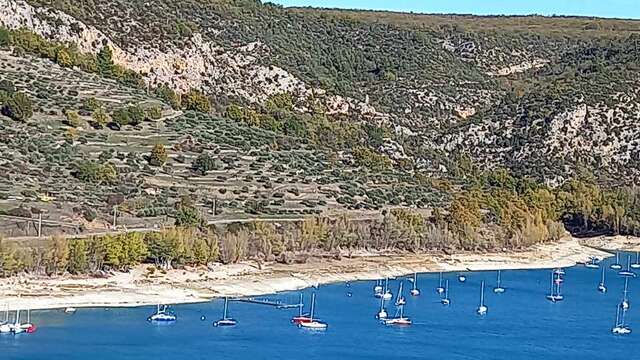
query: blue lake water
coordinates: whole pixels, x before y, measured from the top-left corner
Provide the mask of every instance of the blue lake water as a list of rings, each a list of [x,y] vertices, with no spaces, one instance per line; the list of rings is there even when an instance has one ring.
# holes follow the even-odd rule
[[[211,323],[222,315],[223,300],[210,303],[174,306],[179,321],[171,325],[158,326],[148,323],[145,319],[156,309],[151,307],[124,309],[79,309],[75,315],[66,315],[59,311],[32,312],[32,320],[39,326],[36,334],[0,335],[0,359],[50,360],[55,359],[116,359],[120,360],[147,359],[277,359],[287,357],[310,359],[384,359],[391,358],[414,359],[576,359],[595,358],[638,359],[640,351],[640,302],[633,302],[640,294],[640,278],[631,280],[629,296],[632,304],[626,321],[636,331],[625,337],[611,335],[616,307],[621,299],[624,280],[608,268],[611,258],[606,263],[608,293],[603,295],[596,291],[601,272],[580,266],[567,269],[563,289],[566,301],[554,304],[544,299],[549,290],[550,270],[508,271],[502,273],[503,285],[508,291],[499,295],[492,293],[496,278],[496,272],[467,273],[467,283],[458,283],[456,273],[444,274],[450,281],[450,297],[453,303],[448,307],[441,306],[436,290],[438,274],[419,274],[418,283],[423,295],[414,298],[405,293],[408,301],[404,312],[414,320],[414,326],[403,328],[385,327],[374,319],[380,302],[372,296],[373,282],[359,282],[321,286],[317,291],[317,315],[330,324],[327,331],[317,332],[297,328],[289,322],[297,310],[284,310],[253,304],[230,302],[230,314],[240,322],[235,328],[214,328]],[[487,281],[486,302],[490,312],[484,317],[478,317],[474,312],[478,304],[481,279]],[[298,292],[268,296],[292,303],[297,302]],[[392,291],[397,292],[398,280],[391,282]],[[307,302],[312,290],[305,290]],[[405,280],[405,288],[411,285]],[[199,320],[204,314],[206,321]]]

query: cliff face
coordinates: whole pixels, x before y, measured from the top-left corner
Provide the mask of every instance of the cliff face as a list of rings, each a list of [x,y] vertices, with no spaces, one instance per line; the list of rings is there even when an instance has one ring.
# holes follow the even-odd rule
[[[261,105],[271,96],[284,93],[293,94],[298,111],[309,112],[312,105],[329,115],[339,115],[393,128],[402,142],[404,155],[439,172],[452,154],[465,153],[488,166],[505,166],[553,181],[571,176],[577,164],[637,176],[640,160],[638,83],[638,37],[629,35],[639,26],[636,22],[554,18],[479,18],[423,16],[362,12],[343,12],[282,8],[253,1],[91,1],[86,2],[60,1],[52,5],[43,0],[0,0],[0,25],[11,29],[26,28],[50,40],[76,45],[81,52],[96,53],[104,46],[112,47],[115,63],[141,73],[149,85],[166,84],[177,90],[200,89],[221,102],[237,101]]]

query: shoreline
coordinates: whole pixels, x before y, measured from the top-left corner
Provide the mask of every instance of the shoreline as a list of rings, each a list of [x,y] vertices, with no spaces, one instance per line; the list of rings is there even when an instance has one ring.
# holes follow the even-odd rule
[[[395,277],[418,273],[542,269],[560,267],[570,267],[586,261],[593,256],[601,258],[610,257],[611,253],[597,249],[640,251],[640,238],[618,236],[586,239],[566,238],[556,243],[540,244],[526,250],[488,253],[459,253],[448,255],[442,253],[400,254],[357,252],[340,260],[315,258],[306,263],[287,265],[274,263],[264,264],[261,268],[254,262],[226,265],[217,264],[207,269],[198,268],[149,273],[150,264],[138,266],[128,273],[119,273],[107,278],[95,278],[64,276],[50,278],[23,276],[0,280],[0,311],[4,310],[7,303],[10,310],[46,310],[67,308],[137,307],[159,304],[181,304],[205,302],[222,297],[250,297],[297,290],[313,286],[349,281],[372,280],[387,277]]]

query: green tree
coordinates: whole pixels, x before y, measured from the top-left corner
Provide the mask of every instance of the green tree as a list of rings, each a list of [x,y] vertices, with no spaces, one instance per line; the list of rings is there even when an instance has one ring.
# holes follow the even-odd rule
[[[99,73],[104,76],[110,77],[114,76],[114,68],[115,66],[113,60],[113,52],[110,46],[107,45],[102,47],[102,48],[97,55],[96,59],[97,67]]]
[[[181,99],[180,95],[176,93],[176,92],[166,85],[163,84],[155,89],[156,96],[160,98],[169,104],[172,108],[176,110],[180,109],[181,105]]]
[[[68,242],[64,239],[60,237],[52,237],[47,245],[47,252],[48,273],[53,274],[61,274],[67,271],[67,267],[69,262],[69,246]]]
[[[160,144],[156,144],[152,149],[149,159],[149,163],[154,166],[162,166],[167,162],[168,158],[167,150],[166,149],[164,145]]]
[[[69,242],[69,258],[68,271],[72,274],[82,274],[87,272],[89,268],[89,263],[87,255],[88,251],[87,240],[82,239]]]
[[[192,165],[192,169],[203,174],[209,171],[215,170],[219,168],[215,158],[210,155],[206,153],[202,153],[193,161]]]

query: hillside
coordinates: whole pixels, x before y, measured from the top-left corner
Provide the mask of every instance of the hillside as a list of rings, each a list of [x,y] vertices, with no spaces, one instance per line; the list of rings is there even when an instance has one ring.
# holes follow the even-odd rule
[[[174,223],[198,224],[202,218],[214,223],[251,219],[300,219],[310,216],[338,218],[346,213],[370,222],[392,208],[401,219],[406,208],[428,218],[431,225],[466,239],[496,236],[513,245],[552,239],[556,220],[577,231],[640,232],[637,185],[640,173],[639,21],[575,18],[447,16],[284,8],[251,0],[124,1],[0,0],[0,95],[7,116],[0,116],[1,148],[0,205],[6,214],[32,217],[44,210],[46,219],[72,224],[65,232],[105,228],[112,220],[113,206],[118,205],[119,225],[151,227]],[[33,235],[33,229],[7,224],[4,233],[10,236]],[[31,98],[33,113],[15,114],[16,104],[26,102],[15,94]],[[48,233],[63,231],[55,226]]]

